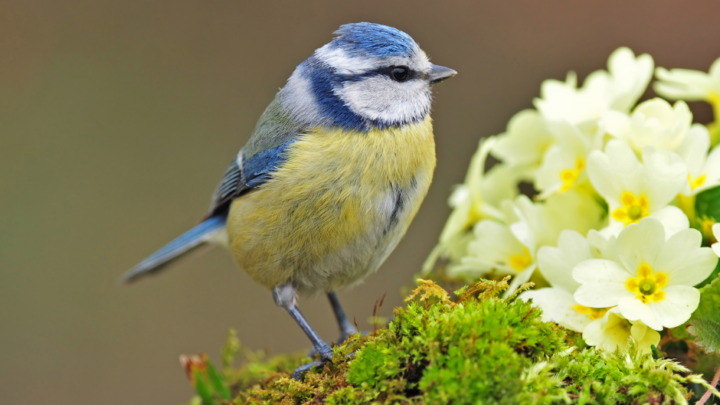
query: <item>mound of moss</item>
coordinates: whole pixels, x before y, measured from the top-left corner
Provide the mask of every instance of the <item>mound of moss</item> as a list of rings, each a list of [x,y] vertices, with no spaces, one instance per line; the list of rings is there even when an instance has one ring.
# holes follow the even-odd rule
[[[457,292],[454,298],[433,282],[420,280],[421,284],[408,299],[407,308],[394,309],[395,318],[387,327],[365,337],[355,336],[336,348],[332,362],[321,369],[308,372],[302,382],[290,379],[290,375],[297,366],[310,360],[302,354],[269,358],[259,353],[251,354],[240,368],[231,367],[240,344],[232,334],[223,353],[224,372],[218,374],[210,363],[200,367],[186,366],[200,396],[193,400],[197,404],[454,404],[685,404],[692,395],[685,387],[690,382],[707,385],[701,378],[675,362],[638,353],[632,344],[628,354],[604,353],[583,346],[582,339],[555,325],[541,321],[540,310],[521,300],[499,298],[499,293],[507,288],[507,281],[484,281]]]

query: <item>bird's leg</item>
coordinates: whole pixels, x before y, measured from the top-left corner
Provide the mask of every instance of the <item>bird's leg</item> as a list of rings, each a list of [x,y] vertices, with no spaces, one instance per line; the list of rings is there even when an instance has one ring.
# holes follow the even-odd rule
[[[310,325],[301,313],[296,305],[297,297],[295,288],[290,283],[280,286],[273,287],[273,297],[276,304],[286,309],[291,316],[302,329],[311,341],[314,347],[314,351],[320,355],[320,359],[305,365],[299,367],[292,373],[292,379],[301,380],[305,372],[315,367],[320,367],[331,360],[333,355],[333,351],[319,336]]]
[[[358,332],[357,328],[350,322],[345,313],[338,298],[336,293],[334,291],[326,294],[329,300],[332,308],[336,317],[337,322],[340,329],[341,334],[337,344],[343,343],[349,336]]]

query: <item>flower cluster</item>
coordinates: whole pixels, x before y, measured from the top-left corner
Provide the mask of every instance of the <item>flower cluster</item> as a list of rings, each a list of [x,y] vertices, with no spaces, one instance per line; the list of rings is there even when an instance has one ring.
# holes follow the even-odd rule
[[[547,80],[541,86],[541,96],[534,101],[535,109],[521,111],[510,120],[505,133],[484,139],[471,162],[465,183],[456,187],[449,200],[453,211],[436,247],[426,263],[423,271],[431,271],[441,257],[445,275],[467,279],[514,276],[509,293],[530,279],[545,287],[524,292],[521,296],[542,308],[545,319],[582,333],[587,343],[607,350],[626,349],[631,336],[640,348],[647,351],[659,342],[661,329],[684,325],[698,306],[700,294],[696,286],[706,280],[716,267],[720,245],[710,247],[720,230],[714,218],[698,215],[695,202],[698,194],[720,185],[720,148],[711,147],[717,142],[716,125],[698,125],[684,100],[710,102],[720,118],[720,58],[707,73],[686,70],[657,68],[655,91],[675,103],[657,97],[638,103],[653,76],[654,62],[648,54],[637,56],[628,48],[620,48],[610,56],[607,70],[595,71],[578,87],[576,75],[569,72],[565,81]],[[489,155],[500,161],[486,172]]]

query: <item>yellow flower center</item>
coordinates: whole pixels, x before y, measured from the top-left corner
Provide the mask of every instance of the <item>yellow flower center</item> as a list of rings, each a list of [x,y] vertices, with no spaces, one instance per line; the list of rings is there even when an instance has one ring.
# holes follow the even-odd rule
[[[607,312],[610,308],[594,308],[586,307],[579,304],[573,305],[573,309],[582,314],[587,315],[589,319],[594,320],[602,318]]]
[[[665,297],[665,292],[661,289],[667,285],[668,277],[666,273],[661,272],[653,273],[652,267],[644,263],[637,268],[637,277],[630,277],[625,284],[626,288],[645,304],[647,304],[651,301],[656,302],[662,301]]]
[[[582,171],[585,167],[585,163],[584,158],[580,157],[576,160],[575,168],[561,171],[560,177],[564,185],[560,188],[562,192],[570,190],[577,181]]]
[[[713,108],[714,116],[714,121],[720,121],[720,95],[714,92],[710,92],[708,95],[707,101],[710,103]]]
[[[688,180],[691,186],[691,189],[694,190],[704,185],[707,175],[703,174],[694,179],[692,178],[690,174],[688,174]]]
[[[703,216],[700,222],[700,228],[704,241],[708,241],[708,244],[711,245],[717,242],[712,229],[713,225],[717,222],[712,218]]]
[[[510,266],[519,272],[523,270],[532,264],[532,258],[528,249],[524,247],[524,252],[520,254],[510,256],[509,261]]]
[[[649,215],[649,204],[646,196],[642,194],[637,198],[632,192],[624,191],[621,196],[621,201],[622,207],[613,210],[612,217],[620,222],[624,222],[625,226],[629,225],[632,223],[636,223],[641,219]]]
[[[687,216],[691,224],[695,222],[696,214],[695,204],[696,200],[696,196],[692,195],[693,196],[685,196],[682,194],[677,194],[677,205]]]

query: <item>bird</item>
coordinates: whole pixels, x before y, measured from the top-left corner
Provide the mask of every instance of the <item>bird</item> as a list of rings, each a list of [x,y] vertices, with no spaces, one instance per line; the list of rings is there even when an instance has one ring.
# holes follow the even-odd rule
[[[205,247],[220,245],[229,249],[237,264],[256,282],[270,289],[276,304],[285,309],[310,339],[318,359],[294,371],[293,378],[300,379],[307,370],[330,361],[334,350],[321,339],[298,309],[298,297],[327,294],[341,331],[340,341],[357,332],[340,305],[336,290],[357,284],[380,267],[405,234],[428,191],[436,164],[434,133],[430,113],[433,94],[430,87],[457,74],[455,70],[431,63],[428,57],[410,35],[394,27],[368,22],[341,24],[331,40],[298,65],[259,119],[248,141],[231,162],[212,196],[209,210],[201,222],[142,261],[123,275],[122,281],[128,283],[157,272],[189,253]]]

